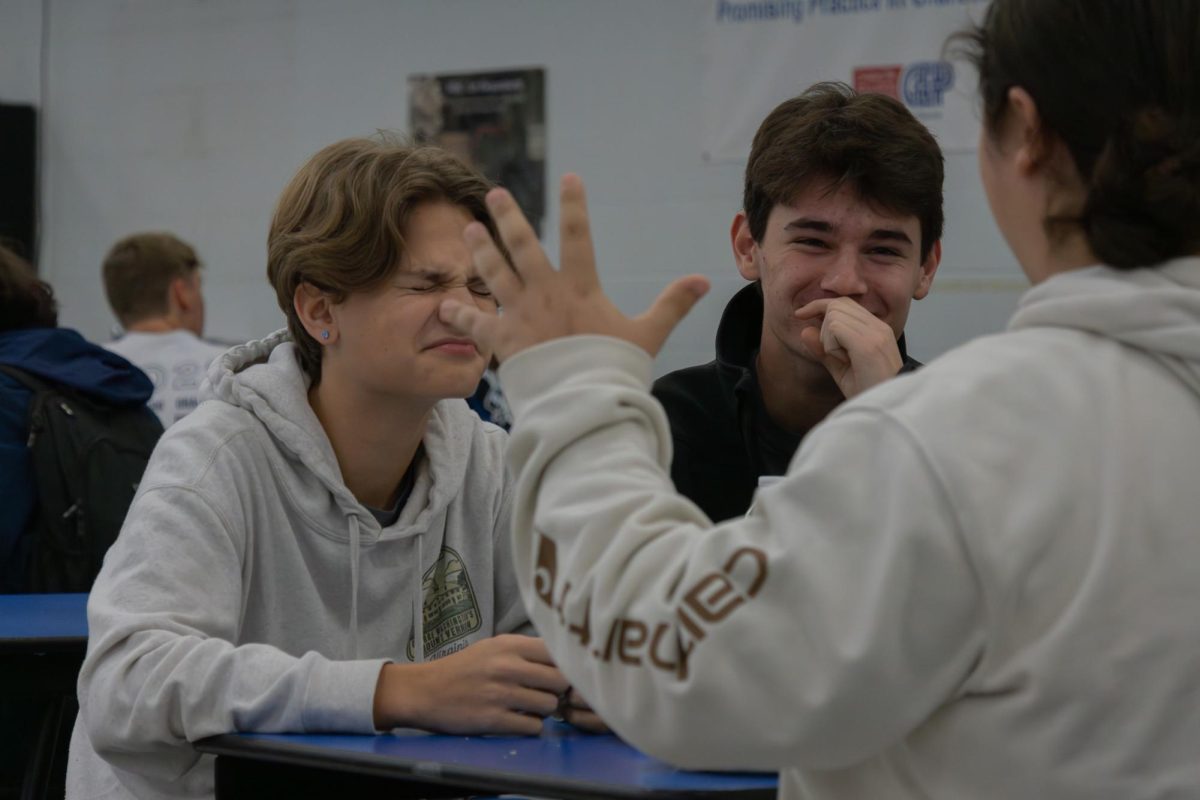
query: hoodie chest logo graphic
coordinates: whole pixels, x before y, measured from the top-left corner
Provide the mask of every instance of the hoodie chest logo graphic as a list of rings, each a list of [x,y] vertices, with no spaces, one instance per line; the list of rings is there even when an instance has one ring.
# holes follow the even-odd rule
[[[424,575],[422,583],[424,633],[423,638],[424,654],[427,659],[445,648],[479,630],[483,624],[481,614],[465,563],[457,552],[444,546],[437,561]],[[414,643],[411,637],[407,647],[407,656],[410,661],[415,657]]]

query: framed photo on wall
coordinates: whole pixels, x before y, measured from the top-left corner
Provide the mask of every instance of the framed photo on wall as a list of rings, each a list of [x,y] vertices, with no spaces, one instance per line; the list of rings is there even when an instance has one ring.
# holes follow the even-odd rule
[[[546,151],[545,114],[545,70],[540,67],[483,72],[410,76],[409,81],[410,134],[417,143],[438,145],[454,153],[476,167],[491,180],[510,191],[540,236],[545,210],[545,173]]]

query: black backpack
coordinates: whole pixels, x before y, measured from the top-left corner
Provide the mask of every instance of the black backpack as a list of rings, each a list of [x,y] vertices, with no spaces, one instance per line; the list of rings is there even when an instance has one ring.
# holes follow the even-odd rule
[[[53,384],[20,369],[0,363],[0,370],[32,390],[28,419],[28,444],[37,496],[33,512],[16,552],[27,566],[10,591],[39,592],[89,592],[107,549],[115,541],[151,454],[164,429],[158,419],[146,406],[114,406],[65,386]]]

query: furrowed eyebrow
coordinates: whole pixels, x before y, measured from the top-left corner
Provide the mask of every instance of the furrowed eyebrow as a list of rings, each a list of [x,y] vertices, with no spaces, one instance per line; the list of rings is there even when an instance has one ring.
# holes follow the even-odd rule
[[[419,267],[413,269],[400,272],[397,277],[399,280],[407,279],[437,286],[444,286],[461,282],[462,284],[470,286],[484,283],[483,278],[474,272],[461,277],[456,273],[439,269],[435,267]]]
[[[406,277],[418,279],[433,283],[448,283],[452,278],[451,273],[431,267],[425,267],[402,272],[398,277]]]

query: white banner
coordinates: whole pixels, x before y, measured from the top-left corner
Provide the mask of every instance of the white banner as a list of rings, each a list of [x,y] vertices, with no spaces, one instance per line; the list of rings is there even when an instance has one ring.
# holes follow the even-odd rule
[[[745,160],[758,125],[776,104],[796,95],[817,81],[842,81],[861,91],[879,92],[899,99],[930,128],[945,151],[968,151],[976,148],[979,125],[974,68],[961,60],[949,61],[944,49],[947,37],[981,18],[989,0],[711,0],[707,5],[707,38],[703,78],[705,98],[704,157],[713,160]]]

